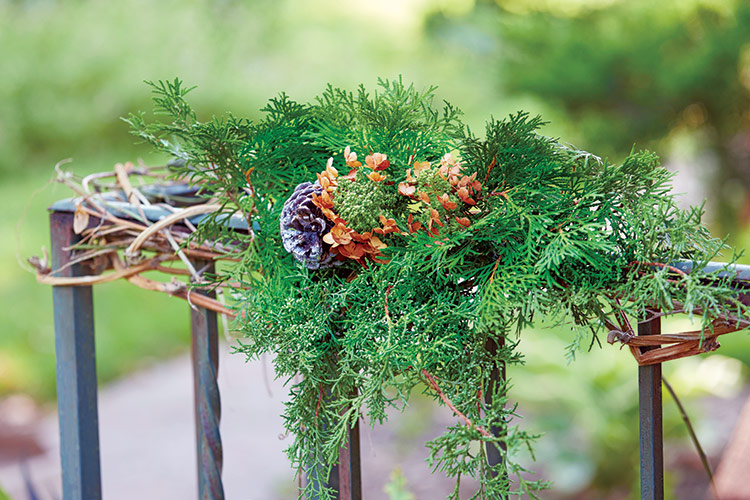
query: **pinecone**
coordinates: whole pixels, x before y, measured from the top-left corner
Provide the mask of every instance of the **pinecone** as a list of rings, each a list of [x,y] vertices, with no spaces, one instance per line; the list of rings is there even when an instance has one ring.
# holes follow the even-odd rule
[[[320,195],[323,190],[319,183],[304,182],[298,185],[283,207],[280,220],[280,229],[284,248],[309,269],[315,269],[331,267],[335,264],[334,256],[331,252],[331,247],[323,241],[323,237],[333,226],[333,222],[327,219],[312,201],[312,194]]]

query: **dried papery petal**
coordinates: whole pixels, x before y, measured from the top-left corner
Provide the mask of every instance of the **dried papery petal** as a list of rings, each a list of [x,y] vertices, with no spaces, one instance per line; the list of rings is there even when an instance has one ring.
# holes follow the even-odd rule
[[[347,166],[355,168],[361,166],[361,162],[357,161],[357,155],[355,152],[351,152],[350,147],[346,146],[344,153],[344,158]]]
[[[438,196],[438,200],[441,204],[446,210],[453,210],[457,208],[457,204],[449,199],[449,195],[444,193],[444,194],[439,197]]]
[[[465,187],[461,187],[456,193],[463,202],[468,204],[470,205],[474,205],[477,203],[473,199],[469,197],[469,193],[467,188]]]
[[[338,247],[341,254],[351,259],[358,260],[362,258],[365,254],[364,248],[359,244],[353,241],[345,245]]]
[[[410,197],[410,198],[414,196],[416,189],[416,187],[412,185],[408,184],[404,182],[400,182],[398,186],[398,193],[404,196]]]
[[[378,172],[373,171],[372,173],[367,174],[367,178],[376,183],[380,182],[384,180],[385,180],[385,176],[384,176]]]
[[[422,191],[420,191],[419,194],[419,199],[425,203],[428,204],[430,204],[430,198],[428,194]]]
[[[440,220],[440,216],[437,210],[431,208],[430,212],[431,216],[431,220],[438,224],[440,226],[444,226],[444,225]]]
[[[351,230],[341,223],[337,223],[324,237],[323,240],[334,248],[338,246],[351,244],[352,240]]]
[[[377,236],[372,236],[369,243],[374,248],[378,251],[388,247],[387,246],[387,245],[380,240]]]
[[[367,166],[374,170],[383,170],[390,166],[390,162],[387,160],[387,156],[383,154],[379,153],[374,153],[365,157],[365,162]]]
[[[425,161],[423,162],[415,162],[413,165],[415,175],[419,175],[420,172],[425,169],[430,167],[430,162]]]
[[[447,153],[440,159],[441,165],[455,165],[456,161],[456,160],[452,158],[451,153]]]
[[[353,231],[351,234],[352,238],[356,241],[363,243],[365,243],[369,242],[369,241],[372,236],[373,231],[369,231],[361,234],[356,232],[357,231]]]
[[[390,165],[390,161],[386,160],[384,160],[375,167],[376,172],[377,171],[381,171],[387,169]]]
[[[465,227],[469,227],[471,223],[469,219],[465,217],[455,217],[456,222]]]
[[[329,208],[322,208],[321,211],[324,216],[335,223],[339,222],[341,220],[339,216],[336,214]]]
[[[313,194],[311,198],[313,203],[317,206],[322,209],[333,209],[333,200],[328,192],[322,189],[320,194]]]

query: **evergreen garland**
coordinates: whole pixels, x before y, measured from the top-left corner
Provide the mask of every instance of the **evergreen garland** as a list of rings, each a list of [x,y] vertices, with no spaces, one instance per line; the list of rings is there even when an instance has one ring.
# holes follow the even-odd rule
[[[523,112],[487,123],[484,137],[475,136],[461,123],[459,111],[447,103],[438,109],[433,102],[433,88],[422,93],[400,81],[380,81],[380,91],[370,95],[362,86],[355,94],[329,86],[313,103],[297,103],[285,95],[270,100],[257,124],[230,116],[201,123],[185,100],[186,90],[179,80],[152,84],[157,112],[168,120],[148,123],[142,114],[127,118],[137,135],[184,161],[175,163],[176,175],[202,182],[224,205],[196,236],[231,243],[241,261],[221,271],[214,279],[237,283],[238,328],[245,336],[237,350],[252,358],[271,353],[277,377],[287,380],[291,396],[284,413],[285,427],[296,438],[287,451],[293,465],[311,477],[304,494],[320,494],[349,429],[361,415],[382,424],[389,406],[403,409],[416,386],[462,418],[429,444],[431,466],[452,477],[471,476],[481,480],[481,489],[471,498],[494,499],[534,493],[547,485],[529,479],[515,459],[521,448],[531,449],[533,437],[515,425],[515,408],[509,401],[506,381],[491,384],[493,369],[523,362],[515,342],[520,329],[543,317],[570,324],[575,333],[570,348],[571,357],[582,342],[593,343],[625,314],[640,318],[649,310],[673,311],[676,305],[699,318],[705,332],[719,315],[744,313],[727,279],[697,271],[675,274],[669,264],[682,260],[695,261],[694,270],[716,257],[725,247],[701,225],[701,209],[679,210],[670,191],[670,175],[651,152],[633,152],[619,166],[537,133],[544,122]],[[285,203],[300,183],[313,183],[286,210],[304,205],[305,224],[295,223],[294,232],[320,227],[325,253],[305,253],[307,259],[326,259],[321,265],[304,265],[288,251],[293,232],[281,239],[293,216],[281,220]],[[240,210],[254,229],[245,238],[225,228],[221,214]],[[490,467],[486,455],[491,447],[501,453],[502,463]],[[323,191],[331,193],[332,205],[321,201]],[[458,485],[450,498],[458,499]]]

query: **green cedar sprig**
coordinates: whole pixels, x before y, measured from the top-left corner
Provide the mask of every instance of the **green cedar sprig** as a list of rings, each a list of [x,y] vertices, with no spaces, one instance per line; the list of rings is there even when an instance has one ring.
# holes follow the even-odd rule
[[[449,404],[461,418],[441,436],[429,442],[431,467],[459,480],[463,476],[477,477],[482,485],[473,498],[494,499],[526,494],[532,497],[547,484],[531,480],[516,459],[537,438],[519,429],[509,383],[492,376],[501,367],[523,362],[515,334],[540,319],[570,326],[574,333],[569,354],[593,342],[623,314],[642,318],[648,310],[673,311],[675,304],[698,319],[706,332],[718,316],[748,312],[736,299],[729,279],[699,271],[704,264],[720,255],[725,246],[701,225],[701,209],[679,210],[670,191],[671,176],[652,153],[634,151],[618,165],[539,134],[543,120],[521,113],[487,123],[484,137],[475,136],[460,122],[460,112],[446,103],[440,110],[433,105],[433,88],[422,93],[400,81],[380,81],[380,91],[370,94],[361,86],[355,94],[329,86],[313,103],[300,104],[283,94],[263,108],[264,117],[256,123],[231,117],[200,122],[184,98],[188,91],[178,80],[153,84],[157,113],[168,121],[147,123],[142,114],[128,117],[135,134],[186,161],[175,173],[206,185],[223,204],[223,212],[243,211],[253,231],[241,240],[216,216],[203,225],[201,235],[234,244],[241,262],[221,270],[215,279],[243,283],[237,290],[238,328],[245,336],[237,350],[252,358],[271,353],[277,377],[286,380],[291,394],[283,416],[286,428],[296,438],[287,451],[293,465],[311,477],[303,494],[331,495],[324,485],[350,426],[363,414],[373,423],[384,423],[388,406],[404,410],[412,391],[419,386],[440,404]],[[390,263],[365,268],[350,261],[336,268],[308,271],[282,249],[279,227],[280,207],[298,183],[314,181],[329,157],[339,158],[346,145],[362,154],[387,153],[395,183],[413,160],[436,162],[445,152],[456,151],[466,172],[475,172],[483,185],[467,229],[441,234],[441,246],[426,232],[413,233],[383,251]],[[676,273],[668,264],[691,259],[697,272]],[[486,460],[490,450],[499,450],[503,462],[491,468]],[[458,486],[450,498],[458,499]]]

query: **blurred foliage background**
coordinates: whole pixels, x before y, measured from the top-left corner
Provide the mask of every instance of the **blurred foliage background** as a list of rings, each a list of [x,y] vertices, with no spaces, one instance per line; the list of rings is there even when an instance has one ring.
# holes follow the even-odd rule
[[[42,403],[54,401],[54,350],[50,290],[37,284],[22,261],[48,244],[46,206],[70,193],[51,182],[55,163],[72,157],[69,168],[79,175],[110,169],[114,163],[140,159],[152,165],[165,161],[135,143],[119,116],[151,108],[149,89],[141,81],[179,77],[198,88],[190,97],[204,118],[229,112],[254,117],[266,99],[283,91],[304,102],[331,84],[352,88],[361,83],[373,88],[377,78],[399,76],[422,87],[438,84],[438,96],[460,107],[473,130],[481,134],[485,119],[523,109],[551,120],[544,131],[617,162],[633,147],[655,149],[675,175],[686,204],[706,201],[707,220],[717,235],[731,234],[729,241],[743,249],[750,237],[750,2],[743,0],[385,0],[378,1],[220,0],[94,2],[89,0],[0,0],[0,197],[5,203],[0,245],[0,396],[26,392]],[[521,342],[528,364],[510,373],[529,428],[548,434],[539,444],[537,469],[555,482],[555,498],[624,498],[637,479],[637,409],[635,364],[628,354],[606,346],[581,355],[569,366],[563,357],[568,331],[557,329],[528,331]],[[183,303],[114,283],[96,288],[97,357],[100,376],[104,382],[181,351],[188,345],[187,310]],[[724,336],[719,354],[669,363],[665,370],[697,420],[699,435],[715,457],[724,439],[709,411],[747,386],[750,345],[746,334]],[[684,444],[686,433],[667,398],[665,435]],[[681,469],[670,468],[669,484],[678,485]]]

